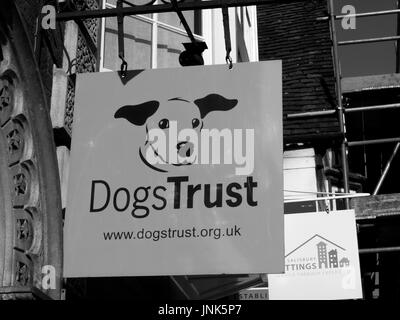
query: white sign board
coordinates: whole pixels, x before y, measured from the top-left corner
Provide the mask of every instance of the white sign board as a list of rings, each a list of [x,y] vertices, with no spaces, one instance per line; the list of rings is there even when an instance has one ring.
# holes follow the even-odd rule
[[[122,82],[118,73],[95,73],[78,75],[72,138],[70,173],[65,228],[65,253],[64,270],[66,277],[217,274],[238,274],[283,272],[283,256],[282,124],[281,61],[268,62],[235,64],[231,71],[226,65],[140,71],[130,71]]]
[[[285,273],[268,275],[269,296],[270,300],[320,300],[343,299],[355,299],[362,298],[362,292],[356,227],[354,209],[328,213],[285,214]]]

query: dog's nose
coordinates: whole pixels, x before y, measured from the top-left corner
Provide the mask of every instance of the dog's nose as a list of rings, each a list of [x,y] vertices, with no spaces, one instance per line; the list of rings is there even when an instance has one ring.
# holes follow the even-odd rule
[[[177,144],[177,151],[180,157],[189,157],[191,156],[193,152],[194,144],[190,142],[186,141],[185,142],[181,142]]]

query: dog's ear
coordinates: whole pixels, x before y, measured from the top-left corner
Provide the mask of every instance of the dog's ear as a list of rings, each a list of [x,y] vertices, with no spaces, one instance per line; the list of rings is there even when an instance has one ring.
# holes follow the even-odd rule
[[[226,111],[230,110],[236,106],[239,100],[235,99],[227,99],[224,97],[218,94],[210,94],[202,98],[195,100],[194,102],[198,107],[200,111],[201,118],[203,119],[209,112],[216,111]]]
[[[118,109],[114,114],[114,118],[123,118],[127,120],[132,124],[140,126],[146,123],[146,120],[157,111],[160,103],[154,100],[146,102],[136,105],[126,105]]]

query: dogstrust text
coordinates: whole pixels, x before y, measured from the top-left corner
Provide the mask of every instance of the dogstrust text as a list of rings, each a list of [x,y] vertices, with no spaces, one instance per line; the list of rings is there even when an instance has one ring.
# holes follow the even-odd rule
[[[152,211],[157,212],[163,211],[168,206],[168,201],[165,195],[168,186],[172,188],[173,200],[172,208],[177,210],[182,208],[193,209],[195,197],[202,197],[205,208],[236,207],[243,205],[253,207],[257,206],[254,190],[258,184],[251,175],[254,169],[254,129],[203,129],[199,132],[193,129],[185,129],[178,131],[177,121],[169,121],[167,135],[164,130],[157,128],[147,130],[146,144],[152,147],[146,149],[143,161],[149,166],[161,168],[168,163],[174,163],[174,166],[236,164],[235,172],[236,176],[244,176],[242,183],[234,182],[224,185],[218,182],[215,187],[208,184],[190,184],[189,176],[174,176],[165,178],[167,187],[160,185],[153,188],[141,186],[131,189],[122,187],[112,190],[109,183],[104,180],[92,180],[91,184],[90,213],[100,213],[111,207],[117,212],[124,212],[129,210],[133,218],[146,218]],[[154,201],[149,200],[150,196]]]

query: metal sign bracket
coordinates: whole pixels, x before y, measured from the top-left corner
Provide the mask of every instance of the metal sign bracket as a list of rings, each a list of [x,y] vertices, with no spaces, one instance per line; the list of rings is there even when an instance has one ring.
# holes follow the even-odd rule
[[[270,3],[279,1],[284,2],[295,2],[303,0],[214,0],[193,2],[184,0],[161,0],[162,4],[156,4],[156,0],[150,0],[146,4],[137,5],[125,0],[117,0],[115,8],[109,9],[83,10],[74,10],[70,4],[71,0],[68,0],[56,17],[57,21],[62,21],[73,20],[80,21],[91,18],[98,18],[117,17],[118,33],[118,55],[122,62],[120,71],[121,78],[125,78],[128,64],[125,59],[124,44],[124,31],[123,20],[125,16],[129,16],[141,14],[157,13],[176,12],[191,42],[183,43],[185,50],[179,55],[179,61],[182,66],[204,65],[202,54],[207,47],[205,42],[197,40],[193,34],[182,12],[184,11],[201,10],[222,8],[224,19],[224,26],[226,53],[226,60],[231,70],[232,66],[232,60],[230,56],[231,47],[229,27],[229,22],[228,7],[234,7],[249,6]],[[129,5],[124,7],[123,4]]]
[[[119,57],[122,61],[120,69],[120,74],[121,78],[125,78],[128,66],[128,64],[126,60],[125,59],[124,38],[124,17],[120,12],[117,16],[118,39],[118,53]],[[117,2],[116,7],[120,9],[123,7],[123,1],[121,0],[117,0]]]
[[[229,13],[227,5],[223,5],[222,8],[223,21],[224,31],[225,45],[226,51],[226,55],[225,59],[229,67],[229,69],[232,69],[233,65],[231,56],[230,55],[231,49],[232,51],[231,44],[230,30],[229,21]]]

